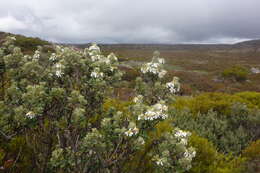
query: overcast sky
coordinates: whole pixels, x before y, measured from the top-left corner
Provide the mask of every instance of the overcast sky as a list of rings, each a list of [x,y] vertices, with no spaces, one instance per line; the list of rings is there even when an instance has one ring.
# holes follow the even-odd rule
[[[242,40],[260,38],[260,0],[0,0],[0,31],[4,31],[38,37],[55,42],[85,43],[89,42],[108,43],[232,43]]]

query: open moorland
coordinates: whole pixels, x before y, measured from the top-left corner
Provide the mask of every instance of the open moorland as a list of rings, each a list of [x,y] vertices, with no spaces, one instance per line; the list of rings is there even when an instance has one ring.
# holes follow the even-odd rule
[[[98,172],[105,173],[131,173],[135,172],[146,173],[170,172],[189,173],[258,173],[260,168],[260,40],[248,41],[230,45],[224,44],[157,45],[151,44],[102,44],[98,46],[94,44],[55,44],[40,39],[0,32],[0,172],[71,173],[69,172],[86,173]],[[153,53],[157,49],[160,53]]]

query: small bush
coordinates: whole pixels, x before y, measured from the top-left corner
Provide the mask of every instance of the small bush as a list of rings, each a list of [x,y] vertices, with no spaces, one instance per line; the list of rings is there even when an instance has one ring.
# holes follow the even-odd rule
[[[248,162],[247,160],[247,171],[248,173],[252,173],[259,172],[260,170],[260,164],[259,166],[260,158],[260,141],[258,138],[258,140],[253,142],[242,152],[242,156],[247,158]]]
[[[222,114],[218,112],[210,110],[206,113],[197,113],[196,116],[188,110],[189,111],[172,109],[171,114],[174,120],[173,124],[183,129],[191,131],[205,138],[214,143],[218,150],[224,153],[228,153],[239,154],[248,144],[256,139],[260,137],[260,130],[259,126],[260,112],[258,111],[252,111],[242,104],[234,104],[230,109],[229,115]],[[181,102],[184,104],[186,102]]]
[[[245,67],[240,66],[236,65],[238,66],[234,66],[230,68],[226,69],[222,72],[222,76],[225,78],[229,79],[233,79],[237,81],[244,81],[248,78],[249,72]]]
[[[258,140],[253,142],[244,150],[242,154],[244,155],[242,156],[249,158],[250,160],[254,160],[256,159],[260,160],[260,139]]]
[[[232,94],[220,93],[205,93],[192,97],[180,97],[174,102],[173,106],[178,109],[182,109],[186,108],[190,110],[194,115],[197,115],[197,113],[206,113],[210,110],[212,110],[218,113],[225,115],[230,115],[231,109],[233,104],[237,103],[241,103],[245,104],[248,108],[260,108],[260,94],[256,92],[240,92],[242,93],[238,93],[231,95]]]
[[[188,172],[191,173],[241,173],[244,171],[244,167],[245,159],[241,157],[236,157],[229,155],[224,155],[220,153],[219,154],[213,144],[206,139],[195,134],[193,134],[190,140],[191,145],[195,147],[196,148],[196,152],[197,154],[194,160],[192,169]]]
[[[195,158],[192,169],[191,168],[190,173],[205,173],[209,172],[209,168],[211,164],[212,166],[216,160],[218,154],[216,149],[211,142],[210,142],[205,138],[197,136],[199,135],[193,134],[191,137],[190,141],[191,145],[195,147],[196,149],[197,156]]]

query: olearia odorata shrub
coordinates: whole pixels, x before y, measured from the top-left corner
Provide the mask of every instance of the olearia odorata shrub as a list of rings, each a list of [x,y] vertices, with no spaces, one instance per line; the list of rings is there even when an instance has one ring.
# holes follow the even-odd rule
[[[55,52],[47,54],[42,52],[42,48],[38,47],[33,55],[24,55],[20,48],[13,46],[14,38],[8,37],[1,50],[6,70],[6,74],[9,84],[3,94],[3,98],[0,103],[0,117],[1,135],[6,143],[16,136],[22,136],[26,146],[32,152],[31,169],[36,172],[76,172],[80,173],[91,172],[148,172],[184,172],[190,169],[192,161],[196,154],[194,148],[187,143],[191,133],[169,126],[167,103],[174,98],[174,94],[180,90],[180,86],[177,76],[172,81],[165,84],[160,81],[167,72],[163,69],[164,59],[159,57],[159,53],[155,52],[152,62],[143,65],[141,69],[142,77],[137,79],[136,94],[132,104],[128,104],[128,110],[123,111],[117,110],[116,106],[106,107],[103,102],[115,84],[120,81],[122,74],[119,70],[117,57],[112,53],[107,56],[102,55],[100,48],[95,44],[83,50],[77,50],[67,47],[55,46]],[[17,155],[14,164],[19,161],[20,151]]]

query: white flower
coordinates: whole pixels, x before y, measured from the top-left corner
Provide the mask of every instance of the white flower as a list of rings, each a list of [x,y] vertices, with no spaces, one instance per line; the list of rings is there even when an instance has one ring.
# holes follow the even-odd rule
[[[133,101],[134,103],[138,103],[142,102],[143,98],[143,96],[141,95],[137,95],[139,96],[134,97]]]
[[[158,58],[156,59],[156,58],[152,60],[154,61],[145,64],[141,67],[141,71],[143,74],[150,73],[156,75],[158,75],[159,78],[163,78],[167,72],[167,71],[162,68],[162,66],[164,63],[164,59],[162,58]]]
[[[166,83],[166,87],[170,90],[171,93],[176,93],[180,91],[180,87],[179,78],[175,77],[174,76],[173,81]]]
[[[91,73],[91,77],[96,78],[103,77],[103,73],[101,72],[102,73],[98,72],[95,72],[95,71]]]
[[[55,74],[57,77],[61,77],[64,73],[60,70],[56,70],[55,73]]]
[[[133,127],[135,128],[129,128],[125,133],[125,135],[130,137],[134,135],[138,134],[139,130],[137,127]]]
[[[95,44],[93,44],[88,48],[89,52],[89,55],[92,56],[90,57],[95,56],[100,54],[100,48],[96,45],[98,44],[93,43]]]
[[[159,79],[160,78],[163,78],[167,72],[166,70],[161,70],[158,74]]]
[[[165,165],[163,163],[163,159],[158,159],[156,162],[157,165],[161,166]]]
[[[92,55],[91,58],[92,61],[97,61],[101,59],[101,55]]]
[[[184,138],[183,137],[180,141],[181,144],[186,145],[188,144],[188,140]]]
[[[101,70],[97,67],[96,67],[93,72],[91,72],[90,76],[94,78],[102,78],[104,75],[104,73],[99,71]]]
[[[184,157],[187,159],[192,160],[192,157],[193,159],[196,155],[196,151],[193,150],[191,151],[186,150],[184,153]]]
[[[118,61],[118,59],[115,55],[114,53],[110,53],[107,58],[112,61]]]
[[[116,68],[112,66],[110,66],[110,71],[113,72]]]
[[[54,66],[55,70],[55,74],[57,77],[61,77],[64,73],[62,70],[63,67],[62,64],[58,63],[57,62]]]
[[[162,64],[166,63],[165,62],[164,58],[158,58],[158,62]]]
[[[34,112],[30,111],[27,113],[26,114],[27,118],[31,119],[35,118],[36,114]]]
[[[17,39],[14,37],[10,37],[10,39],[15,41]]]
[[[147,110],[144,114],[140,114],[138,117],[138,120],[152,120],[150,121],[157,119],[162,118],[160,119],[164,119],[168,118],[168,113],[167,115],[168,108],[167,106],[161,103],[158,103],[152,106],[148,109]]]
[[[140,114],[138,117],[138,120],[142,120],[145,119],[144,116],[145,118],[144,114]]]
[[[110,64],[111,63],[109,58],[103,57],[101,57],[100,60],[101,63]]]
[[[33,60],[38,60],[40,57],[40,51],[36,50],[33,56]]]
[[[57,55],[54,53],[52,53],[49,59],[49,60],[54,61],[57,59]]]
[[[94,43],[89,47],[89,51],[92,51],[94,50],[97,51],[95,50],[100,51],[100,48],[96,45],[98,44]]]
[[[23,55],[25,56],[23,58],[27,60],[33,59],[30,57],[32,56],[27,55]]]
[[[144,73],[144,74],[149,72],[150,73],[156,74],[159,73],[159,65],[161,64],[157,63],[149,62],[151,63],[148,63],[141,67],[141,72]]]
[[[59,69],[60,68],[63,66],[59,63],[56,63],[55,66],[55,68]]]
[[[185,138],[189,136],[191,135],[189,134],[191,133],[187,132],[181,130],[177,130],[175,133],[175,137],[180,138]]]

